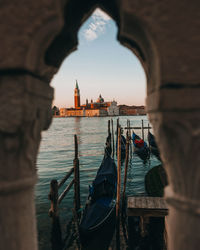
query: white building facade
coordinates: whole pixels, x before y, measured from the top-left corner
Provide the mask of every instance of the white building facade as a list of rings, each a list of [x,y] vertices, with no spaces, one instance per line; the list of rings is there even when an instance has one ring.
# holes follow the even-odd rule
[[[118,116],[119,114],[119,107],[117,106],[117,102],[116,101],[112,101],[110,106],[107,108],[108,116]]]

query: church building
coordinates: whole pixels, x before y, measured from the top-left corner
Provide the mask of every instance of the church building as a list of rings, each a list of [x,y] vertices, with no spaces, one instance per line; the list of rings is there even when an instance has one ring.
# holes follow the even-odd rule
[[[99,97],[95,103],[91,98],[91,102],[89,103],[87,98],[85,104],[81,105],[80,96],[80,91],[77,80],[74,92],[74,108],[61,108],[60,111],[60,116],[66,117],[67,116],[75,116],[86,117],[84,116],[91,117],[110,116],[115,116],[119,115],[119,109],[116,101],[107,102],[106,103],[100,93]]]

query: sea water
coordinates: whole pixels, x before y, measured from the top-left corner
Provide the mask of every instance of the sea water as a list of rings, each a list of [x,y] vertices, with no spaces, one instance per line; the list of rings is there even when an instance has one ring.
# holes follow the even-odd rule
[[[38,173],[38,180],[35,192],[39,247],[40,250],[50,250],[50,244],[51,220],[48,215],[48,211],[50,207],[50,202],[48,199],[48,195],[50,187],[50,181],[53,179],[61,180],[73,165],[74,153],[74,135],[77,134],[79,151],[80,173],[81,204],[83,207],[88,195],[88,187],[92,182],[100,165],[103,158],[105,143],[108,131],[108,121],[111,117],[72,117],[70,118],[54,118],[48,131],[43,132],[37,163]],[[150,168],[159,164],[160,163],[155,157],[151,156],[150,160],[145,165],[134,153],[131,160],[130,158],[127,180],[127,195],[144,195],[145,191],[144,182],[144,177]],[[63,233],[66,229],[66,225],[72,217],[73,201],[73,187],[71,190],[63,200],[59,208],[59,213]],[[129,119],[131,126],[140,126],[143,118],[145,127],[149,124],[146,116],[123,116],[119,118],[119,122],[122,127],[126,127],[127,123],[127,119]],[[112,117],[114,125],[114,131],[116,131],[116,122],[118,117]],[[142,137],[141,130],[134,130],[138,135]],[[122,165],[122,180],[123,178],[124,162]],[[145,132],[145,140],[147,136],[147,129]],[[69,179],[67,183],[69,183],[71,179]]]

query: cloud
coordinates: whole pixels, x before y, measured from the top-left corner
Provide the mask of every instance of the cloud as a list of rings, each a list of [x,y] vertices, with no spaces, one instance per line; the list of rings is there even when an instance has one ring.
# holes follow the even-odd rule
[[[91,23],[90,23],[88,28],[83,31],[83,34],[86,40],[91,41],[97,39],[100,35],[105,33],[106,27],[106,25],[111,19],[108,15],[101,10],[100,9],[96,9],[92,15],[91,17],[92,19]]]
[[[90,29],[86,29],[84,32],[84,35],[87,40],[92,41],[90,40],[95,40],[97,38],[97,34],[93,29],[89,28]]]
[[[98,8],[94,11],[93,15],[95,18],[98,17],[106,21],[110,20],[111,19],[110,16],[109,16],[104,12],[100,9]]]

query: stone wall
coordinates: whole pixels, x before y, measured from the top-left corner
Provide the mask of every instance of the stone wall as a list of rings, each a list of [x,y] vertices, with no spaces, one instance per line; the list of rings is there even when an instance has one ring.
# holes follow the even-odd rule
[[[200,2],[196,0],[189,2],[185,0],[172,1],[168,0],[109,0],[70,0],[66,1],[38,0],[32,1],[2,0],[0,6],[0,30],[1,34],[0,67],[0,206],[0,249],[19,250],[37,250],[37,239],[34,197],[34,188],[37,177],[36,160],[41,137],[41,131],[47,129],[51,123],[52,111],[53,90],[49,85],[52,78],[59,68],[64,59],[77,48],[78,42],[77,34],[80,27],[98,5],[115,20],[118,30],[117,38],[121,44],[127,47],[137,55],[145,71],[147,80],[147,111],[155,133],[164,166],[168,174],[169,184],[164,194],[169,206],[168,229],[169,236],[168,245],[169,250],[195,250],[199,248],[200,242],[200,171],[199,167],[200,163],[199,149],[200,141],[200,82],[200,45]]]

